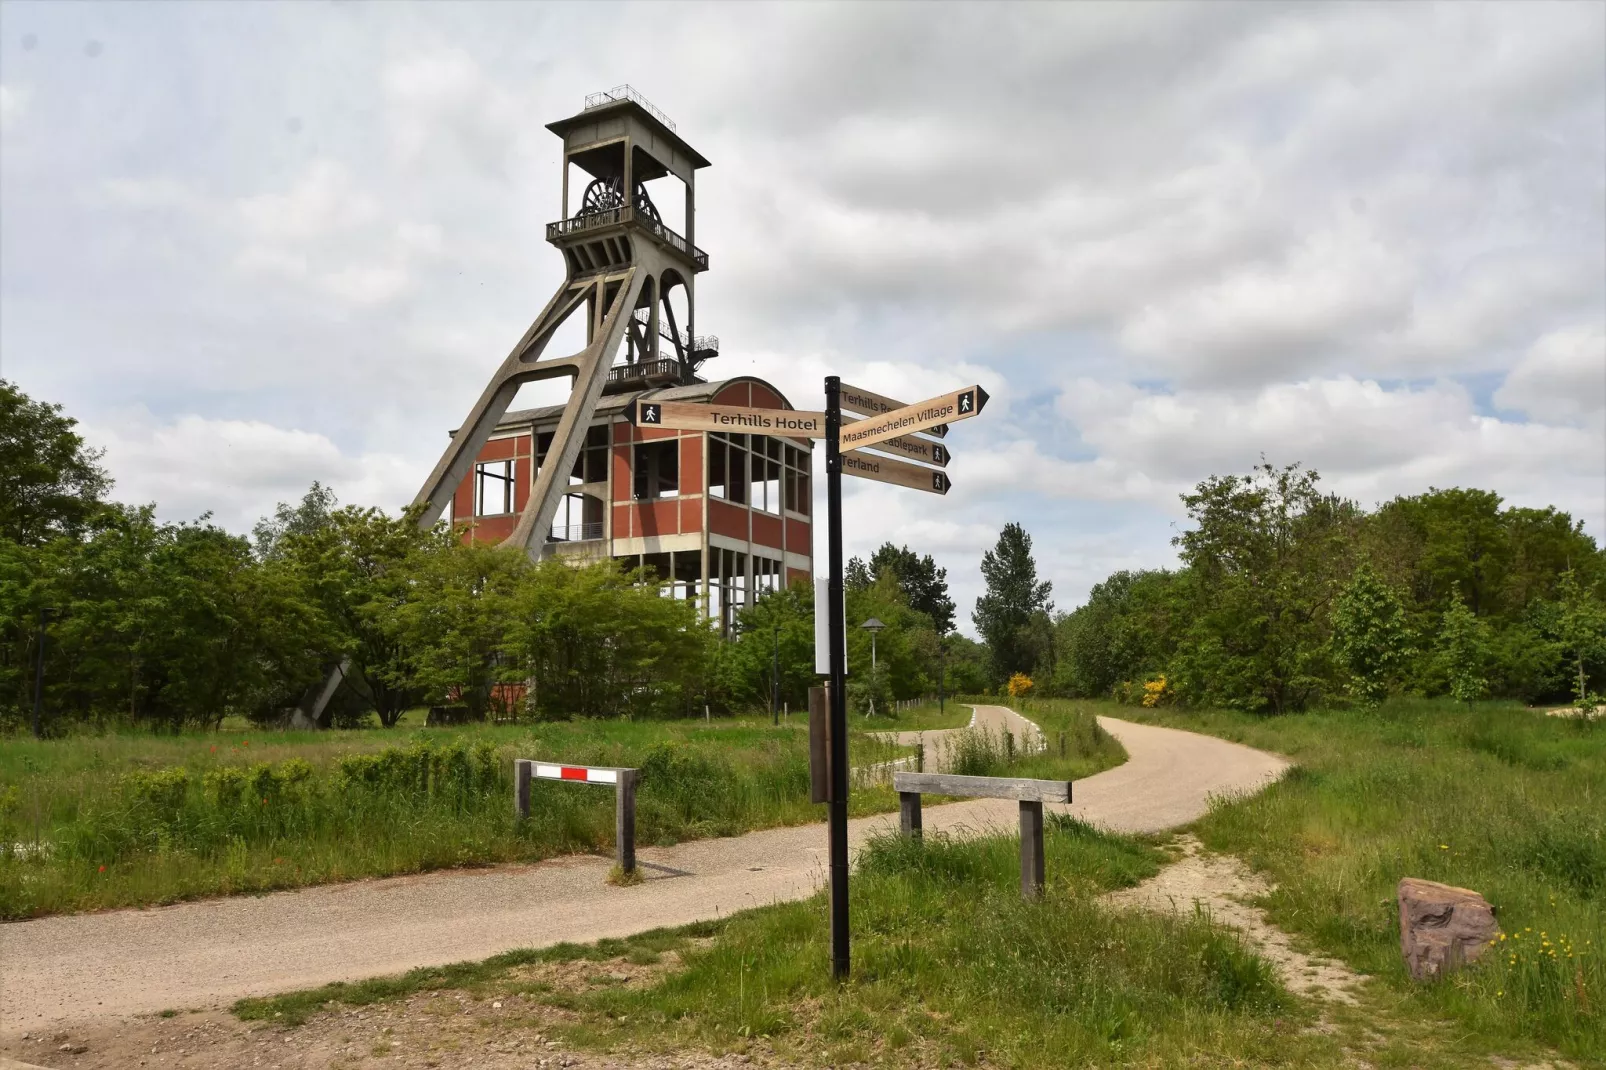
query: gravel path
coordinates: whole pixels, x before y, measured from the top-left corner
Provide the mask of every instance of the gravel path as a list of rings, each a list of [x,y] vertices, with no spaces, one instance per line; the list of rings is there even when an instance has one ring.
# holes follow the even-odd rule
[[[622,889],[603,882],[612,860],[590,856],[561,858],[533,865],[438,873],[317,887],[262,896],[218,899],[159,908],[44,918],[0,925],[0,1036],[167,1009],[223,1005],[237,998],[404,971],[412,967],[483,958],[512,948],[589,941],[705,919],[812,893],[824,879],[824,825],[809,825],[638,851],[646,882]],[[1282,774],[1288,764],[1279,757],[1210,737],[1100,717],[1100,724],[1127,748],[1127,763],[1076,783],[1070,813],[1121,832],[1155,831],[1191,822],[1204,812],[1210,795],[1254,791]],[[925,828],[1015,831],[1018,808],[1008,801],[974,800],[925,810]],[[872,832],[896,827],[896,814],[852,820],[850,842],[859,846]],[[1015,715],[999,707],[978,707],[978,724],[1008,724]]]

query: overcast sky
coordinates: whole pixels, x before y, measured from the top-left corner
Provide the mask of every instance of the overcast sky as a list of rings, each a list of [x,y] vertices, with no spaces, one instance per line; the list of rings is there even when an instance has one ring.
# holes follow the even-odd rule
[[[893,539],[934,555],[948,569],[967,629],[981,554],[1008,519],[1025,524],[1063,610],[1112,570],[1172,564],[1180,493],[1205,476],[1300,460],[1363,505],[1434,486],[1488,487],[1519,505],[1557,505],[1606,537],[1606,4],[1237,4],[544,6],[507,4],[28,4],[0,3],[0,373],[36,397],[64,403],[106,455],[120,497],[246,532],[257,516],[322,479],[347,502],[396,507],[411,499],[475,396],[563,277],[542,225],[558,217],[560,143],[543,124],[579,111],[586,93],[631,82],[714,164],[699,175],[698,238],[713,266],[699,281],[699,328],[723,339],[709,376],[760,375],[814,409],[826,373],[909,401],[978,380],[994,397],[984,416],[952,432],[954,491],[945,499],[850,480],[845,529],[850,553]]]

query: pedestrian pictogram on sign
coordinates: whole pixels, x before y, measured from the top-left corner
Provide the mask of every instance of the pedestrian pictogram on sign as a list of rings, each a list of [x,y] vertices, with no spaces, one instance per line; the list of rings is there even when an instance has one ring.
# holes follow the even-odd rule
[[[953,421],[970,418],[979,414],[989,397],[979,385],[942,395],[873,417],[844,425],[840,433],[841,446],[855,449],[864,448],[897,436],[918,432]]]

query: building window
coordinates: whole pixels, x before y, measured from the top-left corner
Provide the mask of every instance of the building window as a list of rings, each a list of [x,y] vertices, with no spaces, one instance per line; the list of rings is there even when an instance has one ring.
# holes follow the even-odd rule
[[[514,492],[514,462],[510,460],[478,462],[475,467],[474,488],[474,515],[479,516],[507,514],[513,512]]]
[[[708,437],[709,459],[709,492],[711,496],[735,503],[746,503],[748,499],[748,452],[749,436],[710,433]]]
[[[810,451],[785,443],[784,507],[789,511],[806,516],[811,513],[812,496],[810,478],[812,456]]]
[[[604,535],[603,501],[588,495],[571,493],[563,495],[555,514],[548,540],[556,542],[576,542],[602,539]]]
[[[634,448],[632,461],[633,495],[637,500],[678,497],[679,440],[668,440],[637,444]]]
[[[782,481],[784,443],[778,439],[754,436],[752,440],[751,457],[751,500],[753,508],[779,515],[782,510]]]
[[[610,427],[605,424],[588,427],[569,476],[568,485],[603,482],[608,478],[608,457],[610,437]],[[545,465],[555,437],[555,431],[546,431],[535,434],[535,465],[537,475]]]

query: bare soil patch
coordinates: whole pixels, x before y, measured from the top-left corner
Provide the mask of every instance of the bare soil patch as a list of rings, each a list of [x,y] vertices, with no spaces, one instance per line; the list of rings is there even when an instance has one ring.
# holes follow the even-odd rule
[[[200,1070],[222,1067],[273,1070],[353,1070],[364,1067],[417,1068],[473,1067],[488,1070],[609,1070],[711,1070],[777,1063],[765,1048],[730,1054],[625,1052],[602,1054],[574,1051],[559,1038],[562,1028],[579,1020],[573,1012],[548,1004],[542,997],[554,992],[580,993],[606,987],[642,987],[680,962],[672,951],[653,964],[633,964],[626,959],[545,963],[518,968],[481,990],[441,990],[356,1008],[332,1003],[299,1028],[241,1021],[222,1009],[142,1017],[76,1031],[29,1034],[0,1043],[0,1069],[7,1056],[38,1067],[95,1070],[154,1067]]]
[[[1274,965],[1291,991],[1352,1005],[1358,1003],[1354,991],[1366,978],[1332,959],[1307,954],[1294,947],[1289,935],[1269,922],[1264,911],[1252,904],[1252,900],[1269,892],[1271,887],[1234,856],[1206,854],[1196,837],[1184,834],[1176,842],[1182,853],[1180,859],[1140,885],[1108,894],[1104,899],[1112,905],[1156,911],[1189,912],[1202,909],[1213,920],[1237,931],[1264,957]]]

